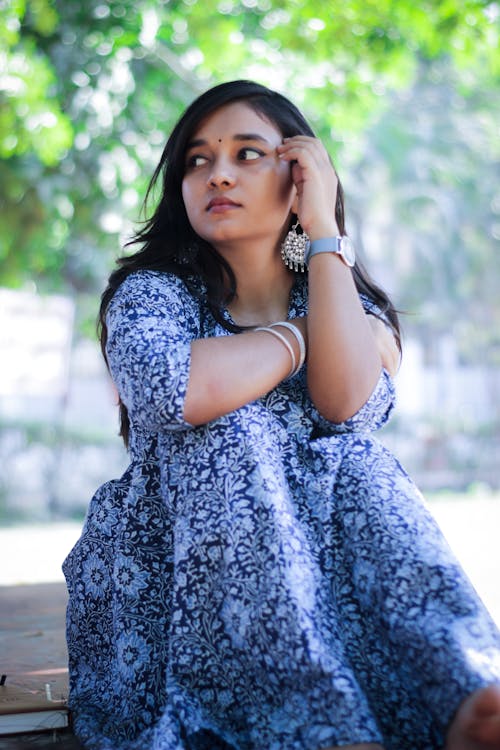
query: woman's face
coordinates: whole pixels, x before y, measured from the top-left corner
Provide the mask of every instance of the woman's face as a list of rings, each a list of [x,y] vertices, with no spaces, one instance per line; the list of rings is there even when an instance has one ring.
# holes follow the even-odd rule
[[[189,220],[196,233],[218,249],[249,241],[267,241],[277,246],[288,227],[291,209],[296,193],[291,177],[290,165],[278,158],[276,148],[282,141],[282,134],[276,127],[243,102],[236,102],[222,107],[207,117],[192,136],[185,155],[185,173],[182,185],[182,195]]]

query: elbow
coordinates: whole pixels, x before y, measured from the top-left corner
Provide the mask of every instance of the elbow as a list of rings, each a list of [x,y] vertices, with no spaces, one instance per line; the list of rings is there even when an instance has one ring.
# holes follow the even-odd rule
[[[183,417],[184,423],[189,425],[193,427],[199,427],[204,425],[208,423],[210,419],[206,417],[198,410],[193,405],[189,405],[184,408]]]
[[[206,424],[209,420],[207,417],[203,402],[203,401],[198,394],[192,395],[188,392],[185,399],[183,411],[183,418],[185,422],[195,427],[196,427]]]
[[[347,396],[343,399],[334,398],[336,399],[316,397],[311,393],[311,399],[315,407],[321,416],[326,420],[334,424],[340,424],[346,421],[355,415],[363,406],[366,400],[361,401]]]
[[[191,425],[196,427],[204,425],[226,412],[221,405],[224,397],[224,390],[219,382],[213,382],[207,377],[203,381],[190,377],[184,402],[183,415],[184,420]]]
[[[311,378],[308,382],[309,395],[314,406],[322,417],[333,424],[340,424],[352,418],[360,411],[370,398],[380,377],[380,369],[374,381],[370,378],[352,379],[342,384],[338,382],[334,388],[331,383],[324,383],[318,382]]]

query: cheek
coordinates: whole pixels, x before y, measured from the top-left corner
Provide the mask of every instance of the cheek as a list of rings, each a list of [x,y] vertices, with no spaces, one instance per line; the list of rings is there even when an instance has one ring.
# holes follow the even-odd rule
[[[279,186],[277,204],[279,204],[284,210],[288,211],[292,210],[292,206],[293,206],[296,195],[296,189],[294,185],[291,180],[287,179],[282,181]]]
[[[282,201],[289,203],[293,202],[293,200],[296,194],[296,190],[294,185],[291,180],[287,180],[282,183],[281,195]]]
[[[185,179],[184,181],[183,179],[181,191],[183,200],[186,208],[187,211],[189,209],[188,208],[190,200],[190,192],[191,192],[188,184]]]
[[[196,205],[194,198],[192,187],[185,179],[182,184],[182,196],[186,212],[191,222],[192,219],[194,206]]]
[[[295,196],[296,191],[291,172],[290,166],[286,163],[282,163],[278,176],[278,191],[279,201],[283,203],[291,203]]]

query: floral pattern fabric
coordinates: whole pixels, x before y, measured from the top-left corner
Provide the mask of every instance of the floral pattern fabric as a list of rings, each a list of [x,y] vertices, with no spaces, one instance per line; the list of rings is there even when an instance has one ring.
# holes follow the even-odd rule
[[[371,434],[387,420],[395,400],[391,379],[384,371],[372,395],[356,415],[338,426],[323,419],[311,403],[305,383],[305,369],[263,397],[202,427],[193,427],[183,420],[183,406],[189,374],[191,341],[199,337],[231,335],[213,319],[204,302],[173,275],[143,271],[129,276],[114,295],[108,314],[110,370],[131,418],[130,466],[122,477],[102,486],[91,501],[82,536],[63,564],[69,591],[67,634],[70,663],[70,699],[76,732],[91,750],[315,750],[356,743],[380,742],[387,750],[436,750],[443,747],[445,731],[462,698],[480,686],[500,680],[500,637],[491,619],[451,553],[416,487],[396,460]],[[307,283],[304,278],[295,284],[290,303],[290,317],[307,312]]]

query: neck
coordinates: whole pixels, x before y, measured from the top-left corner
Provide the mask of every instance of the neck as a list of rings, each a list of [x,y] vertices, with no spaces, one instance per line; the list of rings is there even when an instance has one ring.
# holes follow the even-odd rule
[[[284,264],[277,249],[273,248],[272,252],[266,254],[261,246],[250,248],[245,252],[240,247],[234,253],[225,248],[219,250],[230,264],[235,274],[237,285],[237,293],[235,299],[229,304],[228,308],[235,323],[244,326],[266,325],[287,318],[290,292],[294,282],[294,275]]]

